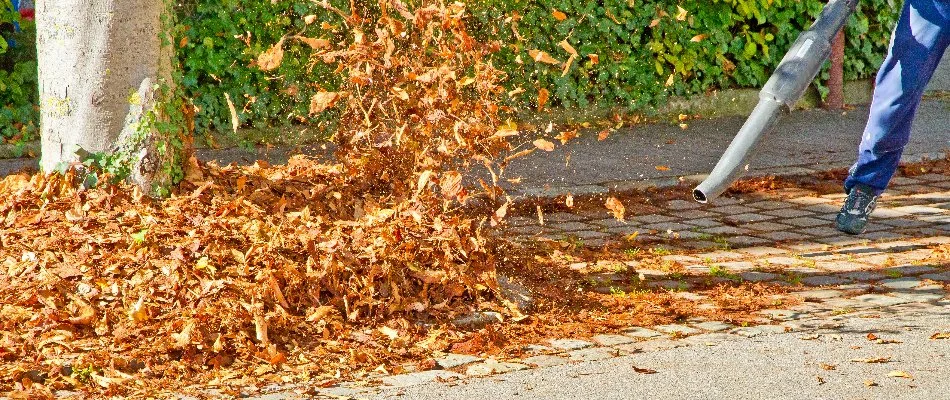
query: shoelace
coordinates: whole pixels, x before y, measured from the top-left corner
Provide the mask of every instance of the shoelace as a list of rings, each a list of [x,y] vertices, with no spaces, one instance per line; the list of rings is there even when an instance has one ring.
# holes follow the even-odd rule
[[[855,189],[855,193],[847,198],[847,204],[846,208],[849,214],[854,215],[869,214],[875,202],[875,196],[869,194]]]

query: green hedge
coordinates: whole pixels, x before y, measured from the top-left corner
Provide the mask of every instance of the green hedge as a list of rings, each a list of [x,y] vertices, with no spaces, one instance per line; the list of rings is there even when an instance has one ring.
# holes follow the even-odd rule
[[[723,88],[761,87],[795,36],[812,22],[825,2],[818,0],[713,0],[702,2],[685,2],[654,0],[476,0],[469,2],[472,30],[482,40],[498,40],[506,46],[495,56],[495,64],[509,73],[509,90],[524,89],[513,100],[531,108],[542,88],[550,93],[550,104],[571,107],[620,107],[644,113],[671,95],[686,96]],[[178,5],[179,31],[175,33],[180,56],[178,80],[198,109],[196,131],[228,130],[231,123],[225,93],[234,101],[242,125],[261,128],[299,123],[322,125],[333,121],[331,115],[315,121],[308,116],[309,97],[319,89],[333,90],[338,79],[326,65],[311,59],[311,51],[297,41],[288,40],[283,64],[276,71],[264,72],[255,66],[256,57],[287,34],[329,39],[346,33],[342,26],[321,27],[319,23],[307,25],[304,16],[326,13],[316,2],[304,0],[186,0]],[[865,0],[848,24],[845,69],[846,80],[870,77],[882,61],[891,29],[897,17],[900,0]],[[35,59],[24,58],[24,52],[0,48],[0,105],[0,130],[5,138],[32,135],[36,130]],[[568,61],[569,54],[558,43],[565,39],[579,55],[562,77],[563,66],[533,61],[531,51],[542,51],[561,62]],[[350,0],[332,0],[339,8],[348,9]],[[7,21],[15,14],[2,9],[0,23]],[[356,1],[373,5],[376,1]]]
[[[35,24],[30,21],[22,21],[9,0],[0,0],[0,145],[7,141],[21,144],[37,137],[39,116],[37,106],[38,102],[35,42]],[[20,32],[14,32],[14,23],[20,24]]]
[[[812,23],[825,2],[818,0],[713,0],[705,2],[685,2],[654,0],[477,0],[468,3],[474,31],[481,40],[499,40],[506,45],[494,62],[510,74],[509,89],[525,89],[516,100],[527,106],[535,104],[540,89],[550,92],[551,103],[567,107],[618,106],[634,111],[647,111],[671,95],[686,96],[723,88],[761,87],[798,33]],[[183,83],[200,109],[198,129],[228,127],[230,122],[223,93],[241,101],[237,104],[242,121],[257,127],[307,121],[307,100],[318,85],[332,87],[334,78],[322,63],[310,63],[309,50],[295,42],[285,46],[288,53],[279,69],[265,74],[253,66],[255,57],[287,33],[323,38],[337,34],[304,22],[304,16],[326,12],[310,1],[204,1],[182,10],[187,45],[182,58]],[[874,0],[860,2],[860,10],[848,21],[845,79],[869,78],[883,60],[890,31],[896,20],[900,1]],[[562,77],[562,66],[533,61],[531,50],[541,50],[562,63],[570,57],[558,43],[565,39],[579,54],[569,70]],[[341,8],[348,9],[349,1],[334,1]]]

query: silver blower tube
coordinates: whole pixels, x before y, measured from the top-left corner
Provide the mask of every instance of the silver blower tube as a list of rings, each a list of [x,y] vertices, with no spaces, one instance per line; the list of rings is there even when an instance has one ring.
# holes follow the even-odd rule
[[[693,197],[697,202],[706,203],[720,195],[748,169],[747,160],[752,151],[763,136],[773,129],[782,112],[788,110],[797,103],[816,76],[831,53],[832,42],[856,7],[858,0],[831,0],[826,4],[821,13],[809,29],[799,35],[759,94],[759,102],[708,177],[693,190]]]

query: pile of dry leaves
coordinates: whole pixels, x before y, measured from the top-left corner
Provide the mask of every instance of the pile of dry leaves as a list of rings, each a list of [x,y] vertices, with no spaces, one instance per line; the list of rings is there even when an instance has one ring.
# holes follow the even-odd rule
[[[367,9],[358,2],[345,12],[325,3],[326,15],[327,40],[289,35],[256,60],[262,69],[272,69],[282,61],[284,45],[308,45],[316,50],[311,61],[335,65],[345,81],[339,91],[324,91],[310,99],[313,114],[334,108],[340,115],[337,164],[322,164],[297,156],[285,166],[254,165],[248,168],[188,165],[186,180],[171,198],[154,202],[125,184],[82,190],[79,176],[12,175],[0,184],[0,390],[26,390],[33,397],[62,388],[122,394],[149,393],[157,381],[252,382],[278,370],[302,380],[347,368],[387,364],[386,358],[409,355],[423,323],[439,323],[494,295],[496,247],[488,233],[508,209],[497,183],[517,129],[499,119],[502,74],[492,67],[489,56],[500,46],[478,43],[465,33],[465,5],[425,0],[410,8],[398,1],[383,0]],[[481,181],[482,194],[463,189],[463,174],[473,162],[490,168],[493,182]],[[473,196],[495,199],[500,209],[481,218],[456,212]],[[346,346],[355,339],[365,351]]]

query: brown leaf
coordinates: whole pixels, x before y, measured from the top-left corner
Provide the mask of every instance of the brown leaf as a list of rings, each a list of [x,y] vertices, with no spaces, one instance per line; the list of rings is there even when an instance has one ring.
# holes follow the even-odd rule
[[[191,333],[195,326],[195,322],[192,320],[188,320],[180,333],[172,333],[171,336],[174,342],[173,343],[176,348],[183,348],[191,343]]]
[[[232,132],[236,134],[240,124],[239,118],[235,107],[228,93],[224,93],[227,105],[229,110],[232,128]]]
[[[198,159],[194,156],[191,156],[184,165],[185,181],[189,182],[193,184],[197,184],[203,181],[204,177],[203,173],[200,167]]]
[[[676,17],[676,20],[681,21],[685,21],[687,17],[688,13],[686,9],[682,8],[681,6],[677,6],[678,10],[678,13]]]
[[[76,325],[89,325],[93,323],[96,319],[97,313],[95,308],[88,304],[82,303],[80,307],[78,315],[75,316],[68,319],[69,323]]]
[[[866,337],[867,337],[868,340],[873,341],[878,339],[878,337],[873,333],[868,333]]]
[[[309,110],[310,116],[320,113],[333,106],[340,98],[340,93],[336,92],[331,92],[321,91],[312,96]]]
[[[578,130],[574,130],[570,131],[563,131],[558,134],[555,138],[559,140],[564,145],[569,141],[574,139],[578,137]]]
[[[316,310],[306,317],[306,322],[318,322],[325,319],[328,316],[335,311],[335,308],[331,306],[320,306]]]
[[[458,199],[462,193],[463,189],[462,184],[462,174],[457,171],[447,171],[442,174],[439,183],[442,195],[446,200],[454,199]]]
[[[589,59],[590,59],[592,64],[595,65],[599,64],[599,56],[600,55],[591,53],[592,54],[588,54]]]
[[[613,197],[609,197],[605,203],[605,207],[612,212],[613,215],[617,220],[622,221],[624,220],[625,212],[625,208],[621,202],[617,198]]]
[[[635,366],[633,366],[634,371],[641,374],[654,374],[658,372],[655,370],[650,369],[646,368],[642,368]]]
[[[891,357],[886,357],[869,358],[863,359],[854,359],[850,360],[853,362],[866,363],[886,363],[890,361]]]
[[[912,379],[912,377],[908,372],[901,370],[894,370],[888,373],[889,378],[890,377],[894,377]]]
[[[835,370],[837,366],[828,364],[822,363],[818,365],[825,370]]]
[[[947,333],[941,332],[937,332],[939,333],[934,333],[930,338],[931,340],[950,339],[950,332],[945,332]]]
[[[555,147],[553,143],[544,139],[538,139],[533,142],[533,144],[535,147],[544,151],[549,152],[553,151]]]
[[[492,217],[490,222],[491,226],[495,226],[499,225],[503,221],[506,216],[508,211],[508,207],[510,206],[510,200],[509,200],[495,211]]]
[[[416,186],[414,197],[418,197],[422,192],[425,188],[434,171],[429,170],[425,170],[419,175]]]
[[[689,40],[692,42],[700,42],[705,39],[708,35],[706,34],[700,34],[696,35]]]
[[[578,52],[573,48],[566,39],[558,43],[559,46],[566,51],[569,55],[574,56],[578,56]]]
[[[544,107],[548,101],[549,97],[550,94],[548,90],[544,88],[541,88],[538,93],[538,97],[537,101],[539,110],[544,108]]]
[[[605,129],[601,131],[600,131],[598,135],[598,141],[602,141],[609,137],[611,130],[609,129]]]
[[[552,57],[546,52],[535,49],[528,51],[529,55],[534,61],[554,65],[559,65],[562,63]]]
[[[265,71],[270,71],[279,67],[282,62],[284,52],[282,47],[286,38],[283,37],[269,49],[258,56],[257,63],[259,68]]]
[[[875,382],[871,380],[866,380],[863,382],[865,386],[870,387],[877,386],[879,385]]]
[[[326,48],[330,47],[330,43],[328,40],[322,39],[311,38],[302,36],[294,36],[293,38],[306,44],[311,48],[317,50]]]

